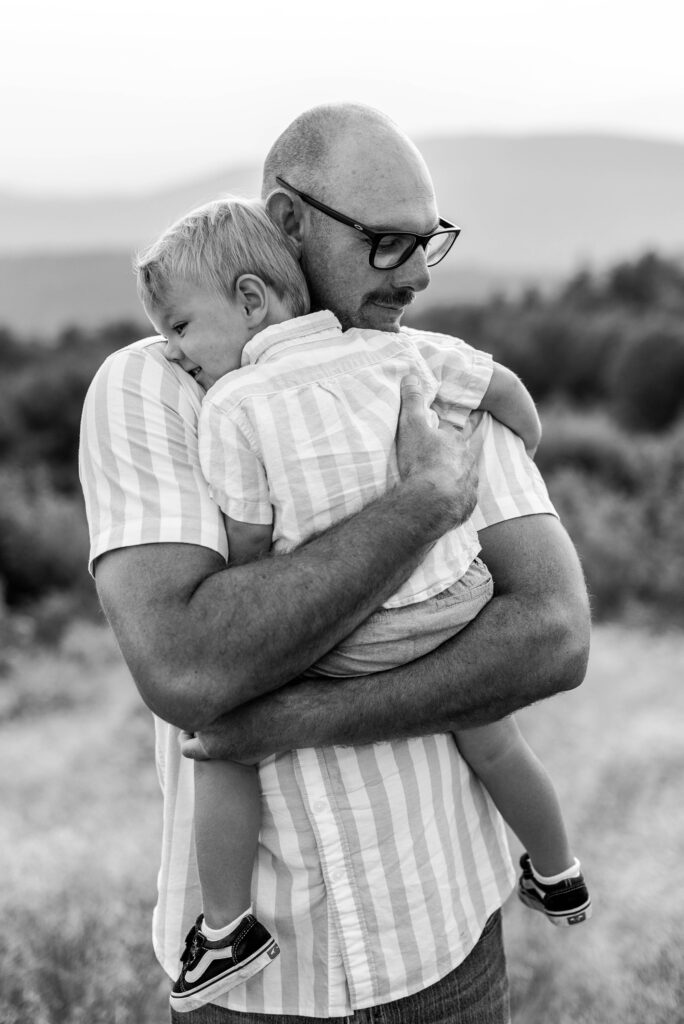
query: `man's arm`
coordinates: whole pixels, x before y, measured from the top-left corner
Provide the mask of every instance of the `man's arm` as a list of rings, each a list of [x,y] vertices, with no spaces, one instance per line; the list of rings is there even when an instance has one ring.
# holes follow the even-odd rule
[[[426,548],[451,527],[467,519],[475,504],[476,474],[466,443],[458,435],[428,429],[419,381],[408,379],[403,386],[398,438],[398,459],[402,482],[394,490],[294,552],[226,570],[219,553],[193,544],[159,543],[118,548],[101,556],[96,563],[96,582],[100,600],[145,703],[161,718],[195,732],[229,711],[279,687],[303,671],[350,632],[398,588],[424,556]]]
[[[479,725],[498,719],[526,705],[578,685],[584,677],[589,645],[589,610],[583,576],[575,550],[560,523],[552,515],[533,515],[501,522],[480,532],[483,556],[495,580],[495,597],[468,627],[433,653],[393,671],[345,680],[308,680],[290,684],[273,694],[238,709],[202,733],[202,742],[210,756],[246,760],[297,747],[363,743]]]

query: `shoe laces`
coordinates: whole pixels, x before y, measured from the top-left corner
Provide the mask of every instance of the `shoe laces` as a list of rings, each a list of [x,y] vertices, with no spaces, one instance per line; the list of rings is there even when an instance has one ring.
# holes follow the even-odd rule
[[[190,970],[198,960],[204,948],[203,937],[195,925],[186,937],[186,943],[185,948],[181,956],[181,960]]]

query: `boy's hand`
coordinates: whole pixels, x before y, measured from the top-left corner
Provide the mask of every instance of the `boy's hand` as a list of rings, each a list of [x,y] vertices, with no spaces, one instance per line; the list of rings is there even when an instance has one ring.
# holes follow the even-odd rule
[[[396,442],[398,467],[402,480],[415,482],[428,491],[432,490],[436,501],[441,501],[454,526],[460,525],[470,517],[476,505],[478,480],[475,459],[463,434],[451,425],[440,422],[439,429],[433,429],[428,423],[428,412],[419,378],[411,374],[401,381],[401,405]]]

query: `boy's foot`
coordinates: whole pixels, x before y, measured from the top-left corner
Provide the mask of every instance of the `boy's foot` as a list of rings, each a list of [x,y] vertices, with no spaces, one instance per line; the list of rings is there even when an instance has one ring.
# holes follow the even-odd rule
[[[522,872],[518,885],[518,896],[525,905],[541,912],[556,926],[569,926],[581,923],[592,916],[591,900],[581,872],[576,877],[549,884],[545,884],[538,879],[533,872],[529,855],[525,853],[519,858]]]
[[[188,1012],[213,1001],[217,996],[226,992],[258,973],[280,954],[277,942],[252,914],[246,914],[228,937],[218,941],[210,941],[201,930],[203,919],[202,914],[186,937],[185,949],[181,957],[182,965],[181,973],[172,990],[169,1003],[176,1012]]]

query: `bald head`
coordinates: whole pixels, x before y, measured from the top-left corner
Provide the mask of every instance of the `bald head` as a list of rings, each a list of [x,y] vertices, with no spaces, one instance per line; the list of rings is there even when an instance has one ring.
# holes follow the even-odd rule
[[[271,217],[287,238],[304,271],[314,309],[332,309],[344,327],[367,327],[383,330],[398,330],[404,309],[430,281],[424,245],[418,245],[407,260],[395,267],[378,269],[370,259],[374,232],[426,235],[437,230],[439,219],[432,181],[424,160],[414,144],[385,114],[364,105],[345,103],[320,106],[301,114],[275,142],[265,161],[262,192]],[[322,211],[308,201],[307,196],[330,207],[333,213]],[[335,216],[335,212],[356,222],[354,227]],[[279,187],[275,177],[281,177],[291,188]]]
[[[347,202],[361,193],[366,201],[373,203],[377,197],[393,193],[400,206],[403,193],[425,197],[433,194],[432,182],[423,158],[413,143],[386,114],[370,107],[352,102],[317,106],[298,116],[275,142],[266,158],[263,172],[262,195],[264,199],[277,187],[276,176],[280,176],[303,191],[310,192],[323,201],[333,203]]]

